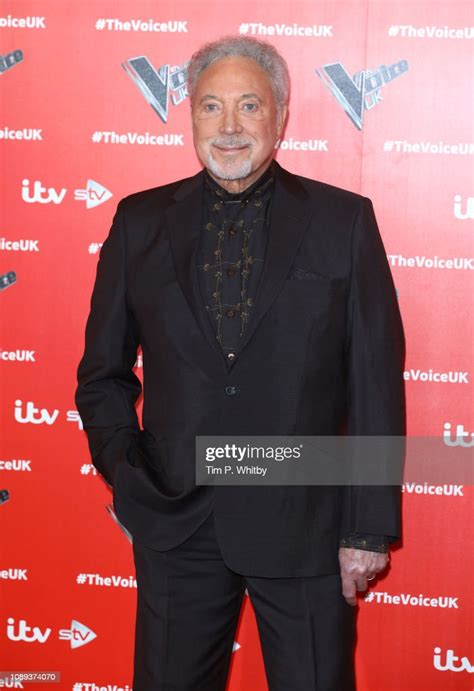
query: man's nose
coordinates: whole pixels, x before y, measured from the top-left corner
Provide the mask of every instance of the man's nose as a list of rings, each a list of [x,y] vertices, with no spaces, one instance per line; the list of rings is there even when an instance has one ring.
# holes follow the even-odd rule
[[[242,131],[242,127],[239,120],[238,114],[233,107],[227,107],[223,109],[223,114],[220,126],[221,133],[230,134],[238,133]]]

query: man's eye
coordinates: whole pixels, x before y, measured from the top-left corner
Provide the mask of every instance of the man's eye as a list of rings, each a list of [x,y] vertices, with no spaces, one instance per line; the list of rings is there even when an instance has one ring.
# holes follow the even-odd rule
[[[243,110],[247,112],[252,112],[256,111],[258,106],[257,105],[256,103],[246,103],[244,104],[243,105]]]
[[[213,103],[208,103],[204,105],[204,110],[207,112],[214,112],[218,110],[218,105]]]

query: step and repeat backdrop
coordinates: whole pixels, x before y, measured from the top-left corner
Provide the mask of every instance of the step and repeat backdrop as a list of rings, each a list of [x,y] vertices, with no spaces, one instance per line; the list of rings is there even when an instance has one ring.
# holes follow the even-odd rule
[[[189,176],[200,168],[192,146],[186,71],[190,55],[204,42],[228,34],[259,37],[271,41],[287,59],[292,77],[290,119],[276,156],[288,170],[363,194],[373,200],[404,319],[407,342],[406,381],[409,435],[440,436],[448,448],[474,446],[474,420],[472,399],[474,179],[474,155],[472,82],[474,25],[473,2],[420,0],[258,0],[223,4],[217,0],[3,1],[0,6],[0,146],[2,157],[0,244],[0,371],[2,380],[0,406],[0,669],[60,672],[60,682],[45,681],[42,688],[83,690],[131,689],[136,586],[130,538],[114,517],[111,492],[91,465],[86,438],[74,401],[77,365],[83,352],[85,323],[99,254],[119,200],[127,194]],[[473,630],[470,604],[473,568],[472,485],[404,484],[404,539],[392,553],[390,567],[360,599],[356,661],[359,691],[471,690],[474,684]],[[228,691],[266,691],[267,686],[252,603],[246,597],[235,639]],[[135,370],[141,378],[142,359],[138,351]]]

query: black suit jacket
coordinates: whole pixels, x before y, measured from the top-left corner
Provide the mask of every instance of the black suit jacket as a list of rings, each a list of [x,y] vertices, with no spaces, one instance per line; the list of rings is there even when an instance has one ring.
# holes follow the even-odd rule
[[[339,537],[352,532],[386,535],[392,540],[400,536],[400,487],[273,486],[195,486],[195,435],[333,435],[342,432],[352,435],[405,435],[404,362],[404,336],[394,285],[370,199],[344,190],[292,174],[277,165],[266,258],[251,320],[230,370],[217,342],[200,297],[195,257],[200,233],[203,173],[168,185],[133,194],[120,201],[110,232],[101,250],[86,330],[84,354],[79,365],[76,401],[88,438],[93,464],[113,487],[115,512],[134,539],[158,550],[168,550],[186,539],[214,509],[217,535],[225,561],[237,572],[254,576],[288,577],[338,572]],[[140,343],[143,355],[143,431],[134,408],[142,386],[132,370]],[[237,387],[235,395],[226,395],[229,386]]]

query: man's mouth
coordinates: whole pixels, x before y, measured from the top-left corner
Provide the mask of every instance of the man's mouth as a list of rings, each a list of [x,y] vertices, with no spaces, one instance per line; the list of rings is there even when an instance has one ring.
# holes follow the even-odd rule
[[[213,146],[219,150],[219,151],[227,153],[234,153],[242,151],[248,148],[248,145],[234,145],[230,146],[214,144]]]

